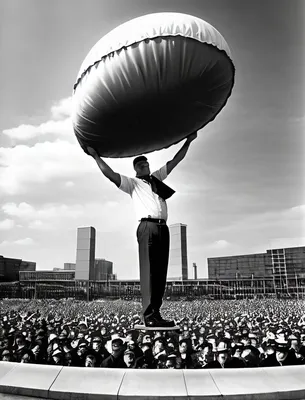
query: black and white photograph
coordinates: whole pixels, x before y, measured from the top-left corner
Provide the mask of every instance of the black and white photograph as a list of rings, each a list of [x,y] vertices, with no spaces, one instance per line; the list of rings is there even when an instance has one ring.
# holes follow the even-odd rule
[[[299,0],[0,0],[0,385],[0,400],[34,399],[198,399],[305,399],[305,154],[305,1]]]

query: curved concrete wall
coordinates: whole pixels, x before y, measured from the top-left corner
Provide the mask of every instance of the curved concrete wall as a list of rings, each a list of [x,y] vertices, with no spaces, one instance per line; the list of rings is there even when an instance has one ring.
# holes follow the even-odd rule
[[[133,400],[164,399],[195,400],[208,399],[253,400],[257,399],[276,400],[305,399],[305,366],[277,367],[270,368],[203,370],[139,370],[67,367],[12,363],[0,362],[0,393],[5,393],[61,400],[94,400],[98,399],[109,400]]]

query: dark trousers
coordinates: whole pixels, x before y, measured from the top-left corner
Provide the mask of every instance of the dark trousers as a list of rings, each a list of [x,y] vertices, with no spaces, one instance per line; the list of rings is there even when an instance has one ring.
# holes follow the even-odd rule
[[[166,280],[168,267],[169,249],[170,238],[168,226],[165,224],[160,224],[148,221],[141,221],[137,230],[137,237],[139,248],[140,280],[142,299],[143,315],[146,316],[160,309],[166,285]]]

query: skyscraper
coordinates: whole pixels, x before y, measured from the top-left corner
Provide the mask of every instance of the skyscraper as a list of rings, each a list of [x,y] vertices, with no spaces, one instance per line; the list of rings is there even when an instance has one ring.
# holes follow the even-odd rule
[[[187,249],[187,225],[179,223],[169,226],[170,234],[170,247],[169,264],[167,278],[169,280],[188,280],[188,272]]]
[[[77,235],[77,251],[76,258],[75,279],[82,280],[94,280],[94,273],[95,251],[95,243],[96,233],[95,228],[91,227],[84,227],[78,228]]]

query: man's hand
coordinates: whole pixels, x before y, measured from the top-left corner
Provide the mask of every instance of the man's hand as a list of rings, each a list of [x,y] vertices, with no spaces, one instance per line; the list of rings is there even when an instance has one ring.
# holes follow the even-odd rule
[[[190,144],[193,140],[197,138],[197,131],[195,131],[187,137],[187,139],[182,147],[174,157],[171,161],[167,162],[166,166],[167,168],[167,174],[169,174],[176,166],[185,156],[189,148]]]
[[[197,131],[194,132],[188,136],[186,142],[190,143],[197,138]]]
[[[98,154],[92,147],[87,147],[87,150],[90,155],[94,158],[99,155]]]

